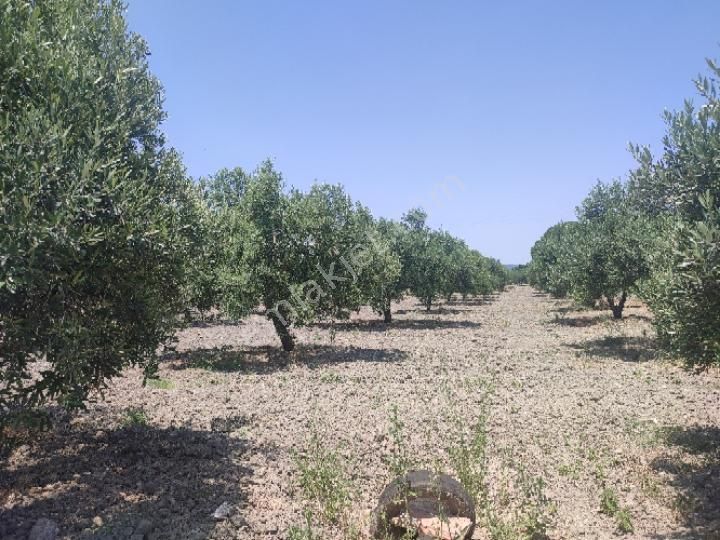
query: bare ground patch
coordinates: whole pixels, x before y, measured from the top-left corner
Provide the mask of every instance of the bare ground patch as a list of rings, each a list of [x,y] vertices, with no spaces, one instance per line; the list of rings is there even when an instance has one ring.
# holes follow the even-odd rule
[[[407,454],[418,464],[453,473],[447,442],[487,413],[488,484],[494,500],[511,508],[521,497],[511,488],[518,473],[542,480],[554,508],[550,538],[614,538],[620,535],[617,515],[602,509],[609,489],[633,522],[632,538],[715,538],[720,528],[718,462],[720,379],[715,371],[696,375],[658,357],[647,310],[633,301],[623,321],[612,321],[605,312],[573,310],[566,301],[553,300],[526,287],[515,287],[496,298],[453,300],[428,313],[412,298],[398,306],[391,325],[382,324],[369,310],[336,325],[316,325],[298,330],[299,349],[290,355],[280,352],[271,324],[256,315],[240,325],[208,323],[186,329],[179,336],[178,351],[163,358],[160,375],[165,384],[142,388],[139,373],[132,370],[113,382],[104,400],[12,453],[3,464],[0,485],[0,538],[24,538],[35,519],[44,515],[59,522],[63,538],[131,538],[133,534],[155,538],[286,538],[291,526],[303,526],[307,506],[297,462],[314,439],[334,454],[347,482],[350,513],[340,525],[317,525],[325,537],[344,538],[350,522],[362,533],[378,495],[391,477],[389,462],[396,456],[390,418],[394,410],[403,423]],[[233,508],[231,518],[216,522],[211,513],[225,501]],[[477,538],[490,538],[488,530],[479,530]]]

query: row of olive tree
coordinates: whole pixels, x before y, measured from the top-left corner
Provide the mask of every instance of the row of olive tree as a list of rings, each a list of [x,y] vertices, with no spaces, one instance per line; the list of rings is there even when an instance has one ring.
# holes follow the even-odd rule
[[[637,292],[652,309],[659,338],[669,351],[685,358],[689,364],[707,365],[720,363],[720,176],[720,102],[716,80],[720,70],[714,62],[708,60],[711,76],[697,79],[696,86],[703,102],[698,108],[687,102],[682,110],[665,114],[667,129],[660,158],[654,158],[648,148],[632,147],[638,165],[624,184],[618,181],[597,185],[578,209],[578,222],[562,223],[550,228],[533,247],[530,280],[534,285],[557,296],[572,295],[585,303],[604,297],[616,317],[620,317],[625,300],[631,291]]]
[[[285,350],[290,351],[296,346],[291,328],[313,321],[344,319],[363,305],[371,305],[388,323],[392,320],[391,305],[407,293],[417,295],[429,311],[434,300],[440,296],[486,294],[503,287],[506,279],[502,265],[483,256],[446,232],[432,230],[426,224],[426,214],[420,209],[411,210],[398,222],[374,219],[366,207],[351,201],[340,186],[316,184],[306,193],[286,189],[282,177],[267,161],[250,175],[240,169],[224,170],[200,182],[198,197],[202,249],[195,250],[198,255],[188,282],[188,304],[202,312],[214,306],[233,318],[240,318],[259,308],[271,320]]]
[[[286,189],[281,176],[268,161],[250,175],[239,169],[224,170],[195,184],[188,177],[177,154],[166,146],[159,126],[164,118],[162,87],[148,69],[146,43],[126,28],[121,0],[0,0],[0,323],[0,420],[16,408],[30,408],[52,398],[67,406],[80,406],[92,390],[102,389],[106,381],[130,364],[144,367],[146,377],[156,376],[159,347],[171,340],[185,313],[219,308],[234,319],[259,309],[270,318],[286,351],[295,347],[291,327],[314,320],[343,318],[364,304],[371,305],[390,322],[390,304],[408,291],[421,297],[427,308],[439,295],[482,293],[501,287],[505,279],[496,261],[488,260],[445,232],[429,230],[422,211],[412,211],[399,223],[374,219],[366,207],[351,201],[340,186],[316,185],[306,193]]]
[[[532,262],[530,270],[530,279],[533,284],[557,297],[571,296],[584,305],[592,305],[598,301],[604,301],[612,311],[614,318],[621,318],[628,296],[636,287],[640,280],[649,276],[649,267],[642,242],[648,229],[646,220],[629,206],[626,188],[618,181],[606,185],[598,183],[577,210],[578,221],[558,224],[550,228],[532,248]]]

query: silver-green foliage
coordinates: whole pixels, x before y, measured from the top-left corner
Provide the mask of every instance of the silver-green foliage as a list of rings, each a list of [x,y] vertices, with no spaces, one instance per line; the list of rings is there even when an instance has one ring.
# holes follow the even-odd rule
[[[90,391],[129,364],[141,364],[152,375],[158,346],[173,333],[182,303],[185,263],[190,247],[187,228],[194,220],[190,189],[178,155],[165,148],[159,125],[164,117],[161,86],[148,70],[146,45],[140,37],[127,31],[120,1],[73,0],[33,1],[0,0],[0,410],[17,404],[36,405],[52,397],[67,405],[80,405]],[[38,359],[49,363],[33,378],[31,366]]]
[[[669,250],[658,256],[657,269],[646,289],[646,297],[652,307],[655,325],[661,341],[670,351],[683,357],[692,365],[707,365],[720,363],[720,209],[712,196],[708,195],[699,198],[704,218],[696,221],[677,220],[670,230],[667,242]]]
[[[549,228],[531,249],[532,261],[530,267],[530,282],[534,286],[557,297],[567,297],[572,291],[572,282],[570,270],[573,257],[573,253],[575,233],[579,226],[578,222],[561,222]]]
[[[688,101],[680,111],[666,112],[665,119],[667,124],[663,153],[655,160],[647,148],[633,148],[640,165],[630,176],[630,194],[634,204],[652,218],[657,234],[645,236],[653,265],[652,275],[643,288],[643,294],[654,313],[654,323],[661,341],[669,351],[683,357],[692,365],[707,365],[720,363],[720,254],[720,137],[720,102],[717,85],[720,69],[715,62],[708,60],[710,75],[699,77],[695,84],[703,103],[697,107]]]
[[[591,305],[600,300],[606,301],[616,318],[620,318],[629,294],[637,289],[642,280],[649,274],[649,264],[644,242],[648,227],[648,221],[628,204],[627,189],[618,181],[607,184],[598,183],[577,209],[578,221],[558,224],[548,230],[532,249],[531,277],[534,284],[556,296],[572,296],[581,303]]]
[[[361,306],[374,290],[386,282],[392,282],[398,270],[385,241],[376,231],[373,219],[367,208],[351,200],[340,185],[315,184],[307,193],[296,190],[287,191],[283,179],[270,162],[265,162],[247,178],[237,204],[225,207],[220,230],[224,236],[222,262],[219,272],[221,305],[232,317],[242,317],[260,305],[273,324],[285,351],[293,350],[295,343],[291,328],[321,319],[342,319]]]
[[[598,183],[578,209],[579,224],[572,239],[570,269],[571,291],[577,300],[586,303],[604,298],[616,319],[621,317],[628,295],[635,290],[639,282],[648,276],[650,270],[644,247],[644,241],[648,228],[646,220],[628,206],[626,188],[618,181],[607,184]]]

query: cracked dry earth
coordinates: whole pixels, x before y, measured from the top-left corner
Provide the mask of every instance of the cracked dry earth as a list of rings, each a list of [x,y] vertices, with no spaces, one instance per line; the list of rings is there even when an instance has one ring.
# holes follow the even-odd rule
[[[445,447],[457,434],[457,420],[469,428],[485,406],[488,412],[488,482],[501,512],[515,504],[512,490],[501,496],[508,469],[542,477],[554,511],[549,537],[566,539],[619,537],[616,520],[600,511],[600,493],[610,487],[630,513],[635,530],[625,538],[720,538],[719,420],[720,378],[716,370],[697,375],[656,357],[648,311],[632,301],[624,321],[612,321],[604,311],[572,311],[567,301],[554,300],[520,285],[489,301],[456,299],[427,314],[413,298],[396,305],[394,322],[386,327],[368,309],[333,328],[321,324],[298,330],[298,350],[289,357],[279,353],[271,324],[257,315],[238,325],[210,323],[181,331],[177,352],[166,355],[159,370],[167,388],[142,387],[140,372],[131,370],[112,382],[104,398],[70,419],[59,414],[54,429],[15,449],[0,468],[0,538],[26,538],[31,525],[42,516],[57,521],[62,538],[285,538],[290,526],[303,524],[304,500],[293,455],[303,450],[314,433],[326,447],[338,453],[351,486],[351,520],[363,527],[384,485],[391,479],[386,459],[392,450],[389,417],[394,406],[402,422],[409,451],[417,464],[451,472]],[[147,426],[123,426],[129,408],[145,410]],[[231,508],[230,517],[217,522],[211,513],[225,501]],[[319,529],[325,538],[343,538],[340,528]],[[481,528],[474,537],[490,538]]]

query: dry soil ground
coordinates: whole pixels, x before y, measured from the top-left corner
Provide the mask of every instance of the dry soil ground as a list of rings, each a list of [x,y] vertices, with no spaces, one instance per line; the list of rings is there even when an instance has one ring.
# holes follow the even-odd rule
[[[452,301],[427,314],[412,298],[397,306],[394,324],[385,326],[368,310],[333,328],[321,325],[298,330],[299,348],[291,357],[279,353],[271,325],[257,315],[241,324],[199,324],[180,333],[177,353],[167,354],[161,365],[162,388],[141,387],[139,372],[131,370],[112,383],[104,398],[73,419],[58,417],[55,429],[16,449],[0,467],[0,538],[25,538],[35,519],[45,516],[58,521],[63,538],[285,538],[290,526],[303,524],[304,496],[294,455],[306,449],[313,434],[338,456],[348,478],[351,503],[348,520],[362,525],[390,475],[386,459],[394,453],[389,417],[396,406],[410,456],[420,465],[450,470],[445,449],[458,435],[456,423],[443,421],[448,414],[468,427],[487,409],[488,480],[497,512],[524,505],[513,483],[521,470],[526,477],[542,477],[552,516],[550,538],[610,538],[618,536],[617,519],[601,512],[602,489],[613,489],[635,528],[626,538],[720,538],[720,429],[720,378],[716,372],[695,375],[656,357],[648,312],[632,302],[623,321],[613,322],[604,311],[571,311],[568,302],[550,299],[526,287],[514,287],[491,301]],[[211,513],[225,501],[231,506],[230,518],[216,522]],[[144,411],[147,425],[134,425],[127,410]],[[343,537],[340,528],[319,528],[324,536]],[[142,414],[135,413],[134,424],[142,424]]]

